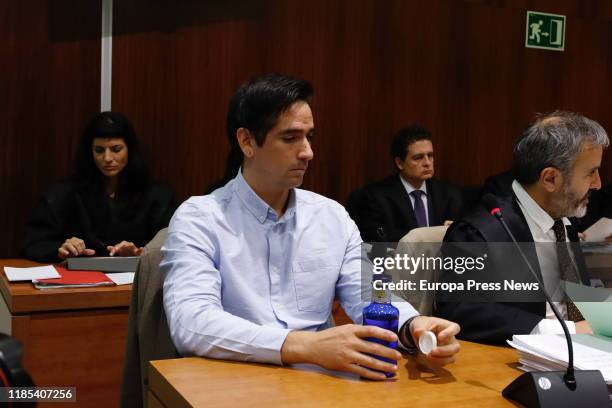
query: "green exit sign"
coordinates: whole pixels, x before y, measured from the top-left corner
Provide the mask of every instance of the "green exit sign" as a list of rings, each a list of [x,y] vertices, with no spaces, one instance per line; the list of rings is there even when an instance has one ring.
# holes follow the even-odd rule
[[[564,51],[566,24],[566,16],[554,14],[531,11],[527,11],[525,46],[529,48],[536,48],[560,51]]]

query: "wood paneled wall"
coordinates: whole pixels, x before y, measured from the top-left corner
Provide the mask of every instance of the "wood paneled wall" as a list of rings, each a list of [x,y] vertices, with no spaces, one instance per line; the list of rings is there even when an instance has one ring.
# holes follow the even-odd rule
[[[536,113],[563,108],[578,111],[597,120],[612,133],[612,1],[603,0],[246,0],[115,0],[113,52],[113,108],[130,116],[149,154],[155,176],[174,188],[180,199],[199,193],[222,175],[228,146],[225,133],[225,117],[229,99],[238,85],[253,76],[276,70],[311,80],[315,88],[314,112],[317,130],[314,159],[303,186],[341,201],[357,186],[381,178],[393,170],[387,147],[395,130],[412,122],[419,122],[432,130],[435,140],[437,176],[461,184],[479,184],[489,175],[508,168],[513,140]],[[60,21],[73,28],[65,40],[55,40],[45,25],[47,1],[31,17],[32,9],[15,0],[0,8],[0,21],[23,25],[3,60],[15,60],[0,67],[10,92],[0,103],[14,106],[11,114],[0,110],[0,123],[7,124],[8,147],[0,168],[1,184],[18,192],[19,205],[12,204],[17,196],[1,200],[9,206],[0,216],[9,225],[0,244],[0,256],[11,256],[22,216],[45,183],[67,172],[71,150],[83,124],[99,102],[99,42],[80,35],[99,25],[99,5],[86,6],[77,0],[62,2],[77,11]],[[524,48],[525,11],[529,9],[568,15],[565,53]],[[612,166],[604,164],[604,181],[612,182]],[[42,48],[42,55],[30,56],[30,44]]]
[[[536,113],[560,108],[580,111],[612,130],[612,6],[607,1],[528,1],[398,0],[226,1],[222,2],[137,0],[116,5],[116,36],[114,40],[113,108],[127,112],[151,148],[155,174],[173,184],[181,198],[197,193],[222,175],[226,151],[225,118],[228,101],[237,85],[254,75],[274,71],[288,73],[311,80],[315,88],[314,112],[317,130],[314,161],[311,165],[304,186],[341,201],[358,185],[383,177],[392,170],[387,146],[395,130],[416,120],[433,130],[438,176],[462,184],[478,184],[489,175],[508,168],[513,140]],[[565,53],[524,48],[525,9],[533,9],[569,15]]]
[[[19,253],[22,226],[29,210],[39,198],[44,188],[50,183],[70,174],[74,147],[88,118],[100,109],[100,47],[101,5],[99,0],[5,0],[0,3],[0,228],[2,232],[0,240],[0,257],[16,257]]]

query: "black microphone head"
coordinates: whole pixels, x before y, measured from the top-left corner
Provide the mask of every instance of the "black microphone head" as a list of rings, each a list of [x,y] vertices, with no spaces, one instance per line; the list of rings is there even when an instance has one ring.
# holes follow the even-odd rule
[[[482,201],[484,204],[488,212],[492,215],[497,215],[501,216],[501,212],[499,202],[496,196],[490,193],[486,193],[482,198]]]

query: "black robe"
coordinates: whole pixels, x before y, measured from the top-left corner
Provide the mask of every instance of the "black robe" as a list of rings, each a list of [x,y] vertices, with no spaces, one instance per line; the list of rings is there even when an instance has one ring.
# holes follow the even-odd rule
[[[167,226],[175,208],[174,194],[166,187],[154,184],[142,192],[130,195],[120,195],[115,199],[108,197],[100,187],[92,185],[80,186],[71,182],[63,182],[50,186],[36,207],[31,210],[24,232],[23,255],[29,259],[41,262],[59,262],[57,251],[67,238],[77,237],[85,241],[86,247],[95,250],[95,256],[108,256],[107,245],[115,245],[124,240],[132,242],[139,247],[146,245],[159,230]]]
[[[435,306],[434,315],[457,322],[461,327],[461,332],[458,337],[462,339],[481,343],[502,344],[516,334],[529,334],[533,329],[546,315],[546,303],[541,302],[488,302],[484,303],[468,302],[438,302]],[[481,203],[469,216],[451,225],[444,238],[444,242],[511,242],[510,238],[497,219],[489,213]],[[520,208],[516,197],[512,195],[499,198],[500,207],[506,223],[519,243],[533,243],[533,238],[526,220]],[[571,245],[582,283],[588,285],[589,281],[583,256],[577,245]],[[535,245],[531,245],[524,249],[527,257],[541,279],[541,275]],[[521,258],[504,253],[490,256],[491,263],[523,262]],[[568,236],[571,242],[579,242],[577,229],[570,225],[566,227]]]

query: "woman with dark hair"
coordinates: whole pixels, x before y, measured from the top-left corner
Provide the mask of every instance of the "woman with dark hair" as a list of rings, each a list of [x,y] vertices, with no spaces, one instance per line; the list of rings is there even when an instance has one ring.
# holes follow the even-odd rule
[[[142,157],[139,144],[130,121],[124,116],[115,112],[103,112],[94,116],[86,127],[76,152],[75,173],[68,181],[55,184],[48,189],[40,203],[33,209],[25,228],[24,255],[29,259],[44,262],[52,262],[75,256],[139,256],[143,246],[162,228],[166,227],[175,208],[173,193],[166,187],[152,183],[146,163]]]

